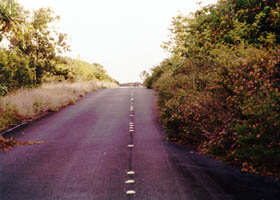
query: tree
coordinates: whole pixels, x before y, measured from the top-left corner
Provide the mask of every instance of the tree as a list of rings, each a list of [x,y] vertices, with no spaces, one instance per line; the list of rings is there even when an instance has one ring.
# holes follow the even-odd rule
[[[149,73],[145,70],[141,72],[140,75],[141,80],[145,81],[149,76]]]
[[[56,70],[55,65],[59,59],[57,55],[60,52],[69,50],[69,47],[65,41],[67,35],[62,33],[57,33],[56,30],[50,30],[50,24],[60,19],[56,15],[55,17],[53,11],[49,8],[42,8],[34,12],[32,16],[26,14],[25,25],[21,30],[22,35],[15,34],[10,37],[10,43],[11,41],[10,49],[18,54],[22,54],[29,58],[29,64],[30,68],[34,70],[35,74],[35,83],[40,84],[43,76],[48,73],[54,74],[55,75],[63,73]]]
[[[1,49],[1,54],[4,55],[0,61],[0,69],[1,85],[10,88],[10,89],[32,84],[40,84],[44,76],[48,74],[53,75],[61,75],[66,76],[68,72],[67,70],[58,70],[55,66],[57,63],[62,62],[58,54],[59,54],[70,49],[66,42],[67,35],[56,31],[55,26],[50,26],[54,23],[59,20],[59,17],[54,15],[53,11],[49,8],[42,8],[32,13],[23,9],[18,3],[13,0],[0,0],[0,42],[4,40],[8,44],[8,48]]]
[[[1,0],[0,5],[0,43],[2,40],[4,35],[5,36],[6,36],[11,33],[17,33],[20,29],[20,27],[24,21],[23,18],[24,14],[24,10],[23,9],[19,4],[12,0]]]

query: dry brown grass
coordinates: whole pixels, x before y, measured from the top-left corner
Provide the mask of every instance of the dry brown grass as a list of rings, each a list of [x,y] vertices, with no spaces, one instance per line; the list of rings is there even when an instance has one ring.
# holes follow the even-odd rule
[[[68,82],[58,83],[47,83],[37,88],[27,89],[20,89],[15,92],[0,98],[0,131],[6,129],[11,126],[15,125],[21,122],[31,120],[41,115],[46,112],[51,111],[55,111],[63,107],[68,105],[75,104],[79,99],[83,97],[89,92],[95,91],[99,88],[104,87],[112,87],[113,85],[109,83],[84,82],[66,83]]]
[[[97,81],[97,85],[102,88],[115,88],[119,86],[115,83],[111,82],[109,82],[99,81],[98,83]]]

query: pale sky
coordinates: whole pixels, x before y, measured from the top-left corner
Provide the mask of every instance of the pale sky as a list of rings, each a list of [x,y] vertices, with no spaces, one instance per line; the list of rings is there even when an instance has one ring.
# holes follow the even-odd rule
[[[91,63],[96,62],[102,64],[107,71],[109,75],[121,83],[128,82],[140,81],[139,74],[144,70],[148,70],[152,67],[158,64],[169,55],[160,47],[161,43],[168,40],[169,30],[172,19],[180,12],[184,15],[194,11],[200,7],[197,3],[200,0],[75,0],[17,0],[25,9],[32,10],[42,7],[50,7],[54,10],[55,14],[61,17],[59,24],[61,32],[68,34],[70,46],[72,50],[68,55],[74,58],[80,57],[81,59]],[[215,3],[217,0],[201,0],[204,5],[211,3]]]

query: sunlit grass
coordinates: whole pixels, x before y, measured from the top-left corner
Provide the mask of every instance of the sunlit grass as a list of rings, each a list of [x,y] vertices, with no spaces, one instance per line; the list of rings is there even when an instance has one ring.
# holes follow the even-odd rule
[[[57,83],[46,83],[41,86],[37,88],[27,89],[20,89],[3,97],[0,98],[0,131],[24,121],[28,121],[33,119],[47,112],[55,111],[65,106],[75,104],[79,99],[83,97],[90,92],[95,91],[99,88],[109,87],[113,87],[114,85],[110,83],[102,82],[99,83],[95,82],[77,82],[73,83],[63,82]]]
[[[100,81],[96,83],[97,85],[98,86],[102,88],[115,88],[119,86],[117,84],[113,82]]]

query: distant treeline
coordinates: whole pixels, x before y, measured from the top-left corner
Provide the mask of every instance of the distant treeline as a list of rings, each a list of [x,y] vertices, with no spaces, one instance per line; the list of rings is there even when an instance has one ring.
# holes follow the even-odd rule
[[[129,82],[127,83],[123,83],[119,85],[122,87],[133,87],[131,86],[138,87],[143,86],[143,84],[139,82]]]
[[[72,81],[80,81],[78,80],[87,81],[103,81],[112,82],[118,84],[118,82],[113,79],[109,76],[104,68],[101,64],[97,63],[93,63],[91,64],[85,61],[83,61],[79,59],[73,59],[69,57],[61,57],[60,60],[63,61],[56,65],[56,70],[67,72],[61,76],[60,74],[60,78]]]
[[[79,78],[86,80],[100,80],[113,81],[106,73],[102,66],[98,64],[91,64],[78,60],[73,60],[69,58],[63,58],[59,56],[61,53],[69,50],[68,44],[66,43],[67,35],[62,33],[58,33],[54,27],[54,22],[58,21],[59,17],[55,15],[50,8],[42,8],[32,12],[23,9],[23,7],[13,0],[0,0],[0,42],[1,46],[0,51],[0,95],[3,95],[9,91],[22,87],[38,85],[45,81],[56,77],[73,80]]]
[[[146,76],[145,85],[150,88],[155,88],[158,98],[162,121],[170,138],[181,143],[188,144],[199,150],[213,155],[220,159],[242,167],[243,172],[261,173],[280,176],[280,63],[280,2],[265,0],[221,0],[216,4],[207,6],[188,16],[179,15],[173,19],[170,41],[164,43],[163,47],[171,53],[170,57],[151,69],[151,74],[144,72]]]

